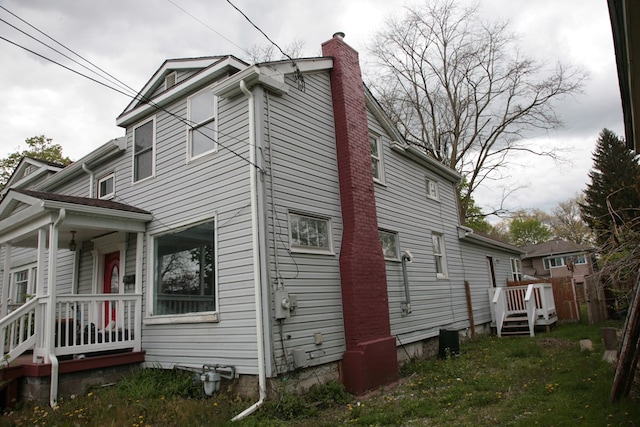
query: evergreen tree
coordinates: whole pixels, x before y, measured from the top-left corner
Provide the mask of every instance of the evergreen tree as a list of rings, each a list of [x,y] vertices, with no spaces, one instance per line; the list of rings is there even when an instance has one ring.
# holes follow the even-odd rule
[[[634,154],[626,148],[624,141],[607,129],[603,129],[599,136],[593,156],[594,165],[589,174],[591,181],[584,193],[586,198],[580,206],[582,218],[594,232],[596,236],[597,243],[602,246],[617,240],[616,233],[623,226],[628,227],[638,215],[640,207],[640,189],[638,181],[640,177],[640,166]]]

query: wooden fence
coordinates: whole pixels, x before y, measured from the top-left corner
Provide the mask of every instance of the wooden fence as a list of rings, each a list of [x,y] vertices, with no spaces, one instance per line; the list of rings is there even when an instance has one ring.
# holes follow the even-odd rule
[[[508,281],[506,286],[517,286],[526,285],[534,283],[552,283],[553,293],[558,320],[561,321],[575,322],[580,321],[580,313],[578,301],[574,285],[570,277],[564,277],[560,278],[554,278],[537,280],[519,281]]]

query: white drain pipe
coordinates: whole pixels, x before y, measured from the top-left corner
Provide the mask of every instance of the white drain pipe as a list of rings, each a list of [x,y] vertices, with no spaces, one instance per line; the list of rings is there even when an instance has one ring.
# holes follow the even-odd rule
[[[256,316],[256,326],[259,388],[259,400],[251,406],[233,418],[232,421],[240,420],[251,414],[261,407],[266,397],[266,384],[265,355],[263,335],[262,291],[261,280],[261,265],[260,260],[258,218],[257,193],[257,163],[255,129],[255,111],[254,98],[252,93],[247,87],[243,79],[240,83],[240,90],[247,96],[248,100],[250,164],[250,190],[251,204],[253,252],[254,292]]]
[[[56,306],[56,291],[55,287],[57,272],[57,266],[59,227],[66,217],[66,210],[61,208],[57,219],[52,225],[50,229],[49,246],[49,266],[48,288],[49,298],[48,321],[48,330],[46,340],[49,361],[51,364],[50,389],[50,405],[53,409],[57,406],[59,371],[59,363],[55,352]]]

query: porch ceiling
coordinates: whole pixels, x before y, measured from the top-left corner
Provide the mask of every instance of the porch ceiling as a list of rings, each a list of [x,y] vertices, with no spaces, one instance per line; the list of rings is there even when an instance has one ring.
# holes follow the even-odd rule
[[[73,236],[71,232],[75,231],[75,241],[79,243],[88,240],[116,231],[129,232],[145,232],[147,223],[152,219],[152,214],[132,206],[112,201],[63,195],[25,190],[10,190],[0,204],[0,243],[10,242],[13,246],[24,247],[37,247],[37,237],[39,229],[55,222],[59,218],[62,208],[66,214],[59,225],[59,248],[67,247]]]

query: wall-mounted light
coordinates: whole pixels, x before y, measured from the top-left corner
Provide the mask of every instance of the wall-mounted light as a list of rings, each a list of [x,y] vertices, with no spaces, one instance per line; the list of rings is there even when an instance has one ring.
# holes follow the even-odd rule
[[[72,237],[72,238],[69,244],[69,250],[73,252],[76,251],[77,247],[77,243],[75,241],[75,237],[76,231],[71,231]]]

